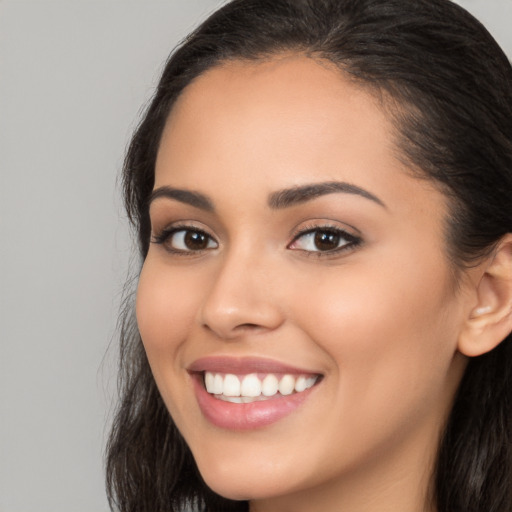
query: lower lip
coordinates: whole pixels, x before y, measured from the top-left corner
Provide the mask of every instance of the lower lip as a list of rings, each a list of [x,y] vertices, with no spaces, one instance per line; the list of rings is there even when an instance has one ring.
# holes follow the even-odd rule
[[[193,379],[195,395],[202,413],[209,422],[218,427],[231,430],[248,430],[261,428],[274,423],[294,412],[298,409],[316,386],[302,392],[285,396],[281,395],[267,400],[244,403],[233,403],[218,399],[207,392],[202,383],[202,376],[196,374]]]

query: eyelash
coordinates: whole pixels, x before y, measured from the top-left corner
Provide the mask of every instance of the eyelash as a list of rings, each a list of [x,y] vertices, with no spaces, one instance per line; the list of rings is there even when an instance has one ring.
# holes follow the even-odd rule
[[[201,235],[218,244],[215,239],[204,230],[188,225],[177,225],[163,230],[158,234],[154,235],[151,242],[159,245],[163,245],[179,232],[187,232]],[[176,249],[165,244],[165,249],[169,252],[181,256],[199,255],[210,248],[199,250],[186,250]]]
[[[323,233],[333,235],[345,240],[347,242],[338,248],[323,251],[319,250],[314,251],[302,249],[294,249],[299,250],[309,257],[325,258],[338,255],[343,252],[353,250],[362,244],[363,242],[362,238],[349,233],[337,226],[325,224],[314,224],[302,229],[295,235],[292,241],[288,244],[287,248],[289,248],[300,239],[314,233]]]
[[[361,238],[351,234],[344,230],[332,225],[320,224],[322,225],[312,225],[305,228],[296,233],[292,240],[287,246],[288,249],[300,251],[306,255],[312,257],[327,257],[336,255],[349,250],[353,250],[364,242]],[[291,246],[301,239],[313,233],[323,233],[336,236],[346,241],[346,243],[340,247],[323,251],[321,250],[291,249]],[[182,232],[187,232],[201,235],[214,242],[218,246],[218,242],[204,230],[188,225],[177,225],[170,228],[162,230],[159,234],[153,236],[151,242],[159,245],[163,245],[176,234]],[[188,256],[199,255],[213,248],[209,248],[194,250],[184,250],[166,246],[166,250],[171,253],[182,256]]]

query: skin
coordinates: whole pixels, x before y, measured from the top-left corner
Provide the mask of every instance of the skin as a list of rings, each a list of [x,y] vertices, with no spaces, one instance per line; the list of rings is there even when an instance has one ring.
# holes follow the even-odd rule
[[[208,234],[212,240],[204,251],[171,252],[180,247],[178,236],[151,245],[141,273],[137,299],[137,322],[156,382],[171,415],[191,449],[204,479],[215,492],[232,499],[250,499],[251,511],[419,512],[436,509],[429,505],[429,482],[439,438],[467,361],[456,348],[475,298],[465,280],[456,286],[442,235],[448,210],[445,197],[427,181],[417,179],[397,158],[390,121],[374,98],[330,66],[299,55],[287,55],[264,62],[234,62],[209,70],[186,88],[170,115],[161,142],[155,170],[155,190],[165,186],[198,192],[210,198],[214,208],[211,212],[167,197],[156,198],[149,207],[154,238],[170,227],[185,225]],[[260,356],[323,374],[323,379],[307,400],[292,414],[264,428],[240,432],[214,426],[201,414],[187,369],[200,356]],[[375,196],[382,204],[361,195],[336,192],[280,209],[269,207],[269,195],[283,189],[334,180],[356,185]],[[341,229],[362,239],[360,245],[347,245],[342,252],[320,252],[296,234],[303,230],[326,227]]]

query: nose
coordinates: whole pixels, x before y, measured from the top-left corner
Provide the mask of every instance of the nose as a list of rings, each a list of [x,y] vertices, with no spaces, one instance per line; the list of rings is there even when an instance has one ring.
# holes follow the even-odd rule
[[[278,284],[272,277],[276,270],[271,265],[255,255],[245,255],[233,252],[225,257],[223,262],[217,267],[209,288],[199,311],[199,320],[203,327],[213,332],[216,336],[225,340],[233,340],[249,333],[272,331],[280,326],[284,319],[283,314],[277,299]]]

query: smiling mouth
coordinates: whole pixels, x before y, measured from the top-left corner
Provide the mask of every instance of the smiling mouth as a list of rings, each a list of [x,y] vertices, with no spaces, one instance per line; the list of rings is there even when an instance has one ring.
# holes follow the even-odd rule
[[[299,375],[267,373],[268,374],[254,373],[243,375],[206,371],[203,375],[203,381],[206,391],[217,399],[233,403],[249,403],[274,399],[285,396],[301,393],[313,387],[320,379],[321,375]]]
[[[198,406],[205,419],[214,426],[230,431],[246,431],[254,429],[266,428],[303,408],[308,399],[324,378],[323,374],[303,368],[292,366],[282,362],[266,358],[250,357],[207,356],[193,361],[187,368],[191,380]]]

